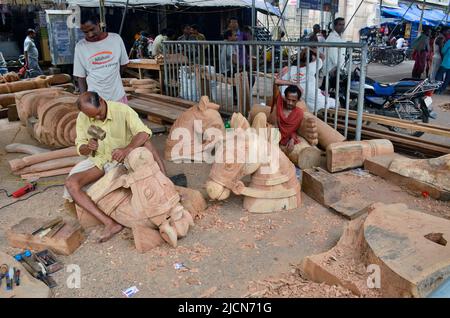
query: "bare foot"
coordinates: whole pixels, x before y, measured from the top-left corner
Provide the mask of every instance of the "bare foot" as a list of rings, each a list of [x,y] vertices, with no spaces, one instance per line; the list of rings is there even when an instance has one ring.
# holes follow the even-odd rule
[[[117,223],[112,223],[111,225],[105,226],[101,236],[98,241],[100,243],[106,242],[116,234],[120,232],[123,228],[123,226]]]

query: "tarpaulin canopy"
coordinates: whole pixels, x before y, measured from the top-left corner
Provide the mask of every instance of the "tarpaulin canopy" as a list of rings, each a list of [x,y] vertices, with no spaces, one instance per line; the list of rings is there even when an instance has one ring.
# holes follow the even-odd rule
[[[395,8],[382,6],[382,12],[388,15],[400,18],[404,17],[405,20],[411,22],[415,23],[419,23],[422,15],[422,10],[415,4],[410,7],[405,4],[399,4],[399,6]],[[441,23],[445,24],[450,25],[450,17],[448,17],[444,11],[436,9],[424,9],[423,12],[422,25],[435,26]]]
[[[252,0],[176,0],[129,0],[129,6],[131,7],[135,6],[146,7],[169,5],[185,6],[206,7],[239,7],[252,8]],[[280,16],[281,14],[280,9],[262,0],[256,0],[255,6],[257,10],[265,13]],[[68,0],[68,3],[72,5],[77,5],[85,7],[99,7],[99,0]],[[105,0],[105,6],[125,6],[127,1],[128,0]]]

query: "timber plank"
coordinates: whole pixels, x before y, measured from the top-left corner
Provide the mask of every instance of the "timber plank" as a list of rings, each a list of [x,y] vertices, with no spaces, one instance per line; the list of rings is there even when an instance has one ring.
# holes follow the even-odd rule
[[[398,154],[391,154],[393,155],[377,156],[365,160],[364,165],[364,169],[375,175],[379,176],[391,182],[400,186],[403,186],[419,194],[426,192],[433,198],[438,200],[449,201],[450,199],[450,192],[439,188],[433,185],[400,175],[396,173],[389,170],[389,166],[394,159],[401,159],[406,157]]]

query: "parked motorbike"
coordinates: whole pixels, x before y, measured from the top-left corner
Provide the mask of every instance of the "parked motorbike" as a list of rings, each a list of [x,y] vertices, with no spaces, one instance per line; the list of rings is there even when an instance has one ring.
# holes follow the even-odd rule
[[[439,88],[442,82],[436,81],[431,82],[427,79],[423,80],[412,79],[406,78],[394,83],[380,83],[366,76],[364,90],[364,110],[370,113],[412,121],[420,121],[424,123],[428,123],[430,118],[436,119],[437,115],[433,110],[431,106],[433,92]],[[356,110],[359,89],[360,75],[360,70],[358,66],[352,73],[352,80],[350,84],[350,108]],[[385,125],[389,130],[417,137],[423,136],[424,132],[418,131],[410,131],[406,129]],[[340,101],[345,106],[345,90],[347,79],[344,73],[341,86]]]
[[[368,59],[369,63],[372,62],[377,62],[389,66],[394,66],[399,64],[403,62],[406,58],[406,53],[404,49],[399,49],[388,46],[373,46],[369,48],[368,55]]]

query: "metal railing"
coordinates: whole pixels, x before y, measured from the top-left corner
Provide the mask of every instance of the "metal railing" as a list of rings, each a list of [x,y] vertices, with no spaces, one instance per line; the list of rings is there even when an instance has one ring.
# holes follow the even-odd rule
[[[364,102],[364,88],[366,69],[367,46],[363,43],[285,42],[263,42],[253,41],[241,42],[219,41],[164,41],[163,45],[164,63],[164,87],[166,95],[197,101],[204,95],[208,95],[210,99],[221,106],[220,113],[227,114],[241,111],[246,117],[252,105],[259,104],[271,106],[274,102],[273,98],[275,90],[283,93],[288,84],[298,85],[302,92],[302,97],[311,112],[316,115],[320,112],[326,122],[330,123],[329,109],[334,108],[334,123],[331,119],[331,124],[338,130],[338,108],[345,108],[344,136],[347,137],[349,121],[348,110],[357,110],[358,114],[355,125],[355,140],[360,140]],[[360,70],[357,81],[352,82],[355,53],[362,55],[358,59]],[[337,61],[329,62],[337,55]],[[331,68],[335,64],[342,67]]]

